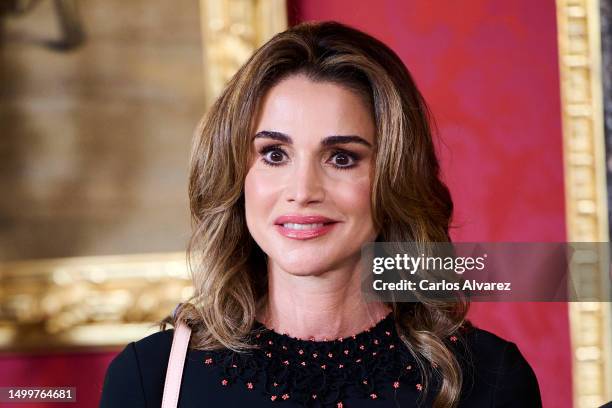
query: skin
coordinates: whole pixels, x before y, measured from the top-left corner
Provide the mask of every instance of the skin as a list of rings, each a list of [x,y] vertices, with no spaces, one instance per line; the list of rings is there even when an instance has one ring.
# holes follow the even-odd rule
[[[377,233],[372,223],[370,197],[375,141],[375,125],[371,112],[358,94],[342,86],[329,82],[314,82],[302,75],[289,76],[271,88],[263,99],[254,132],[251,160],[245,182],[245,202],[247,226],[253,238],[268,256],[268,282],[269,294],[264,306],[257,313],[257,320],[274,330],[297,338],[321,340],[350,336],[373,326],[391,310],[383,303],[367,303],[361,298],[359,262],[362,244],[376,240]],[[321,215],[338,221],[328,234],[305,240],[291,239],[279,233],[275,224],[276,218],[284,214]],[[358,136],[349,142],[327,146],[321,144],[326,137],[339,136]],[[277,140],[280,132],[290,140]]]

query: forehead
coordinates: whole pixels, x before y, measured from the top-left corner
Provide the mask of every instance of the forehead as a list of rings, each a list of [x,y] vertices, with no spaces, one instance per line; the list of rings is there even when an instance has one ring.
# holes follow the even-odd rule
[[[270,130],[283,132],[295,137],[306,136],[320,138],[335,134],[357,134],[369,141],[373,141],[375,127],[372,114],[360,95],[344,86],[329,82],[315,82],[302,75],[289,76],[271,88],[263,98],[256,126],[256,132],[263,130]]]

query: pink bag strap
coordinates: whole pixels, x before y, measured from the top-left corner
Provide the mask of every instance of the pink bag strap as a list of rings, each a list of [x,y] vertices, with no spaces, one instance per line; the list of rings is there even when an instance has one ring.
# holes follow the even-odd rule
[[[191,329],[183,321],[179,321],[174,333],[166,375],[162,401],[162,408],[177,408],[183,370],[186,354],[188,347],[191,334]]]

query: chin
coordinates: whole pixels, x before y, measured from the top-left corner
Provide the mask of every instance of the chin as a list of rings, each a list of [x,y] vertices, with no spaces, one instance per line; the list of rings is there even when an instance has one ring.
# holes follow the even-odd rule
[[[275,260],[276,265],[282,270],[292,275],[301,276],[318,275],[330,269],[331,263],[320,257],[316,257],[311,253],[305,253],[301,251],[294,251],[294,254],[278,254]]]
[[[320,248],[312,248],[308,249],[305,248],[301,249],[294,249],[275,253],[273,258],[277,266],[282,270],[292,275],[299,276],[316,276],[339,267],[343,263],[350,257],[348,254],[338,253],[328,253]]]

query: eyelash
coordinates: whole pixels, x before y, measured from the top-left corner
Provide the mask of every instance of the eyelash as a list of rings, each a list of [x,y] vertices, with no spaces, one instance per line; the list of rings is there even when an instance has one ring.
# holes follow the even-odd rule
[[[346,166],[340,166],[334,165],[336,169],[341,170],[349,170],[357,165],[361,157],[355,153],[345,150],[341,149],[337,149],[331,152],[331,158],[339,154],[343,154],[347,156],[353,160],[353,164]],[[262,156],[261,161],[266,165],[271,167],[275,167],[282,166],[282,163],[274,163],[266,160],[265,157],[266,154],[273,151],[278,151],[287,156],[286,152],[280,148],[280,145],[273,145],[271,146],[267,146],[259,150],[259,154]]]

